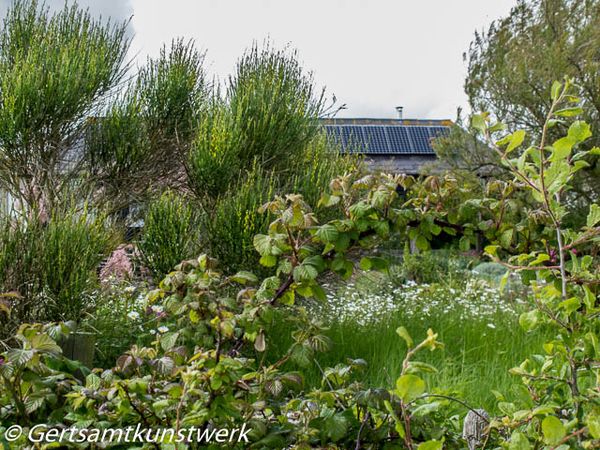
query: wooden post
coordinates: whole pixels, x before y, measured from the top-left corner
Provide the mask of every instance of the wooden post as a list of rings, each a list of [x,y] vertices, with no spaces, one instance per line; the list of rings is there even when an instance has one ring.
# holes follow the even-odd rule
[[[481,409],[470,410],[464,419],[463,432],[463,439],[466,440],[469,450],[473,450],[477,449],[479,445],[483,444],[488,430],[489,420],[489,416],[485,410]]]
[[[92,369],[95,349],[95,337],[94,333],[84,332],[73,332],[59,343],[63,352],[64,356],[69,359],[80,362],[85,366]]]

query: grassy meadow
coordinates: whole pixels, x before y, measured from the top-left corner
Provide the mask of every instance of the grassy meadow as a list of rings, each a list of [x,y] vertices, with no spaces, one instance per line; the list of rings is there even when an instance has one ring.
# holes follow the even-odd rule
[[[405,342],[396,334],[397,327],[404,326],[416,341],[425,337],[429,328],[434,330],[445,345],[442,349],[421,354],[421,359],[436,367],[438,371],[427,376],[428,385],[438,393],[453,395],[465,399],[472,407],[482,407],[491,412],[497,413],[495,391],[509,393],[521,385],[520,380],[508,372],[530,355],[539,352],[546,336],[544,331],[526,333],[518,324],[519,313],[526,308],[526,290],[513,280],[504,291],[500,289],[497,275],[487,276],[461,267],[461,262],[454,261],[455,267],[444,267],[445,272],[430,277],[431,284],[402,280],[403,267],[398,267],[389,275],[363,273],[348,283],[332,287],[326,303],[310,304],[308,308],[327,324],[327,335],[333,344],[331,350],[317,355],[316,362],[303,369],[307,386],[318,386],[321,382],[321,369],[346,362],[348,358],[365,360],[367,364],[362,379],[371,387],[392,387],[399,374],[406,351]],[[273,358],[288,348],[291,341],[289,336],[290,324],[274,320],[274,335],[270,344],[269,353]]]

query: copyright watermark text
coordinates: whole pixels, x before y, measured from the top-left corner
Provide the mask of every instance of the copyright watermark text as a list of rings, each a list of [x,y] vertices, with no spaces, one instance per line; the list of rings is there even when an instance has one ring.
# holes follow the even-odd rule
[[[19,441],[25,434],[28,441],[34,443],[166,443],[232,443],[249,442],[247,435],[252,430],[244,424],[239,428],[228,429],[224,428],[200,428],[193,426],[178,429],[170,428],[145,428],[140,424],[123,428],[108,428],[104,429],[71,427],[67,428],[54,428],[43,424],[39,424],[27,429],[17,425],[12,425],[4,431],[4,438],[9,442]]]

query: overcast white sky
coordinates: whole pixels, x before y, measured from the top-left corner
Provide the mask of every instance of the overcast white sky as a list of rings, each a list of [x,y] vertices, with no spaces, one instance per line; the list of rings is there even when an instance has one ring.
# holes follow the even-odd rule
[[[224,78],[233,70],[236,60],[251,43],[269,38],[278,46],[289,45],[299,50],[304,66],[314,72],[316,81],[349,107],[339,117],[395,117],[394,106],[403,104],[406,118],[455,118],[457,107],[467,103],[462,89],[466,69],[461,55],[466,51],[475,31],[487,27],[491,21],[508,13],[515,0],[219,0],[80,0],[79,4],[90,7],[92,12],[124,19],[132,15],[133,40],[132,53],[142,63],[147,55],[156,56],[162,44],[180,36],[194,39],[198,47],[206,51],[209,74]],[[63,0],[48,0],[47,4],[53,7],[64,4]],[[11,1],[1,0],[4,8]]]

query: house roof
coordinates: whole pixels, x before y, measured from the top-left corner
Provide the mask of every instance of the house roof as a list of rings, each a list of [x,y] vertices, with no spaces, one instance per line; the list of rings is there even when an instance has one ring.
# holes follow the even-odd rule
[[[436,155],[430,142],[435,138],[447,135],[452,124],[450,120],[391,119],[390,119],[352,118],[348,119],[323,119],[321,122],[329,138],[341,147],[343,152],[373,155]]]

